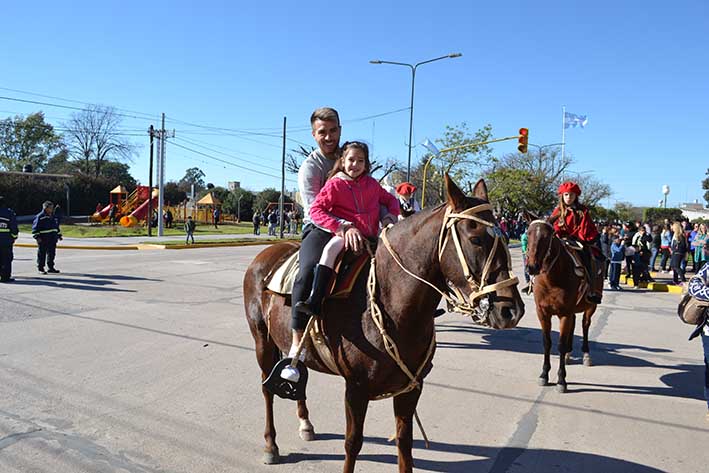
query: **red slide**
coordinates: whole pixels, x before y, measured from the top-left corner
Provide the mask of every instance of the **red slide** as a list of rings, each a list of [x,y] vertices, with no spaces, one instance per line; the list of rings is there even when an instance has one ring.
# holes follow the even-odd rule
[[[125,227],[131,227],[137,225],[139,221],[145,219],[147,214],[149,201],[145,200],[142,204],[137,207],[130,215],[122,217],[120,220],[120,224]],[[152,207],[153,209],[157,208],[157,204],[158,200],[157,196],[152,198]]]

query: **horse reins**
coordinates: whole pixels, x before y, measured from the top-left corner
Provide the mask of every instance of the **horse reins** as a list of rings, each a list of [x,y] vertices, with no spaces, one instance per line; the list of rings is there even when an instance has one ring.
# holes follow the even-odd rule
[[[502,288],[518,284],[518,278],[513,275],[509,278],[499,282],[487,284],[487,280],[497,247],[501,238],[501,232],[496,230],[496,224],[475,215],[480,212],[493,209],[490,203],[485,203],[456,213],[450,207],[446,208],[439,236],[438,249],[438,256],[439,262],[448,243],[452,238],[466,281],[472,292],[466,297],[458,288],[451,284],[446,283],[447,291],[442,291],[433,284],[413,273],[405,267],[391,245],[386,234],[388,227],[383,230],[380,236],[388,252],[403,271],[415,279],[429,286],[441,295],[447,302],[449,311],[457,312],[470,317],[477,323],[488,325],[486,317],[478,315],[478,299],[482,296]],[[480,283],[476,281],[471,271],[462,249],[456,225],[459,221],[464,219],[475,221],[493,229],[495,239],[491,250],[483,267]],[[507,247],[503,246],[506,251],[509,271],[512,275],[511,257]]]
[[[552,232],[552,237],[550,238],[548,247],[544,257],[541,262],[543,262],[547,260],[551,253],[552,246],[555,236]],[[550,227],[553,233],[553,225],[545,220],[538,219],[531,222],[529,226],[531,228],[532,225],[536,223],[543,224]],[[560,255],[558,251],[552,260],[548,265],[546,270],[547,272],[551,269],[558,259]]]
[[[449,291],[445,292],[406,268],[388,240],[387,232],[391,225],[383,229],[380,236],[387,251],[405,273],[435,290],[447,301],[450,311],[456,311],[469,316],[477,323],[488,325],[487,318],[477,314],[478,298],[500,288],[518,284],[518,278],[514,276],[494,284],[486,284],[490,269],[501,235],[500,231],[494,232],[495,238],[492,250],[487,257],[479,283],[474,279],[464,255],[457,230],[456,223],[464,219],[472,220],[495,229],[497,224],[475,216],[476,213],[492,209],[491,204],[482,204],[457,213],[447,206],[444,216],[441,230],[439,234],[438,253],[439,263],[451,235],[464,274],[472,293],[466,297],[461,291],[451,284],[447,284]],[[414,374],[401,359],[397,345],[386,332],[381,311],[376,301],[376,259],[367,246],[371,256],[370,270],[367,287],[370,306],[370,311],[384,341],[385,349],[411,381],[397,392],[381,394],[378,399],[399,395],[419,387],[418,377],[423,370],[435,347],[435,330],[432,338],[426,356]],[[503,246],[506,251],[509,270],[511,274],[511,257],[507,247]]]

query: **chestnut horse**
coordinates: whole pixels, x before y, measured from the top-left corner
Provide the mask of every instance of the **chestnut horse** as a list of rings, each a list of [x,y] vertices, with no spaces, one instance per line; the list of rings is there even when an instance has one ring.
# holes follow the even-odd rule
[[[474,197],[468,197],[446,176],[447,203],[415,214],[382,232],[375,255],[366,298],[364,284],[360,282],[348,299],[326,298],[321,309],[328,343],[339,373],[332,373],[311,349],[307,350],[305,365],[311,369],[345,377],[346,428],[344,472],[353,472],[357,456],[363,444],[363,426],[369,401],[393,396],[399,472],[412,472],[412,418],[422,391],[423,379],[430,369],[435,347],[434,313],[443,296],[456,311],[482,314],[483,322],[495,328],[515,327],[525,311],[516,285],[517,279],[510,276],[509,253],[492,214],[484,181],[480,180],[474,188]],[[299,248],[295,243],[281,243],[269,247],[257,255],[247,270],[244,279],[245,314],[256,344],[256,353],[264,381],[283,353],[287,353],[291,344],[290,311],[286,298],[266,289],[266,280],[271,270]],[[262,386],[266,406],[265,447],[264,462],[277,463],[279,459],[273,413],[273,395]],[[314,429],[309,420],[305,401],[297,401],[297,414],[300,420],[301,438],[314,440]],[[386,331],[386,343],[380,331],[379,325]],[[375,275],[376,287],[370,286]]]
[[[557,390],[562,393],[567,391],[566,370],[566,362],[570,361],[572,350],[576,317],[576,313],[583,312],[582,326],[583,330],[583,364],[590,367],[592,363],[589,351],[588,334],[592,316],[596,310],[596,304],[587,302],[580,292],[585,281],[583,276],[576,275],[574,261],[563,243],[555,234],[552,224],[544,220],[540,220],[528,212],[524,212],[525,219],[530,222],[527,231],[528,240],[527,253],[527,267],[529,274],[533,276],[533,290],[537,314],[543,332],[544,359],[542,371],[539,377],[539,384],[546,387],[549,383],[551,340],[551,322],[554,315],[559,317],[560,323],[558,347],[560,355],[557,386]]]

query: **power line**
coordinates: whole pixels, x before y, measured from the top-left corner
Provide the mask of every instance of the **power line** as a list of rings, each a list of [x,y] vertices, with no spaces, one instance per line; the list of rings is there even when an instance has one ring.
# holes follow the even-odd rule
[[[183,138],[175,138],[181,141],[184,141],[193,145],[221,155],[236,159],[240,159],[250,164],[265,168],[272,169],[272,166],[262,164],[247,160],[243,158],[238,158],[235,156],[209,147],[194,141]],[[263,159],[273,159],[261,156],[251,155]],[[238,152],[242,154],[248,154],[243,152]],[[210,145],[213,146],[218,147],[220,146],[214,145]],[[225,147],[220,148],[227,149]]]
[[[0,96],[0,99],[4,100],[41,105],[59,108],[74,110],[79,111],[90,112],[95,111],[90,109],[58,104],[54,104],[46,102],[37,101],[3,96]],[[154,118],[141,117],[114,112],[115,115],[118,116],[142,120],[154,120]]]
[[[4,90],[14,92],[35,96],[54,99],[73,103],[77,103],[85,105],[89,104],[89,102],[70,99],[55,96],[40,94],[41,93],[32,92],[10,88],[4,87],[0,87],[0,90]],[[157,117],[153,114],[114,107],[116,110],[143,115],[147,117],[152,120]]]
[[[194,153],[208,158],[225,164],[259,174],[269,177],[280,179],[280,176],[270,174],[260,171],[256,170],[228,161],[210,155],[173,142],[172,145]],[[287,179],[292,182],[297,182],[291,179]]]

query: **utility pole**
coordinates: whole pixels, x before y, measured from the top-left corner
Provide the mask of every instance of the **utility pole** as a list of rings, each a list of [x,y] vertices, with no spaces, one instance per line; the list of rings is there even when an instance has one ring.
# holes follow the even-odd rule
[[[280,238],[283,239],[284,235],[284,204],[285,182],[285,167],[286,145],[286,117],[284,117],[283,124],[283,133],[282,156],[282,167],[281,186],[281,190],[279,202],[280,226]]]
[[[153,181],[153,159],[154,137],[155,132],[152,124],[149,128],[150,142],[150,148],[149,171],[149,198],[147,215],[146,219],[148,227],[148,236],[152,238],[152,229],[151,225],[152,221],[152,203]]]
[[[169,137],[174,137],[174,129],[170,136],[168,136],[165,129],[165,114],[162,112],[162,120],[161,129],[159,132],[160,136],[159,160],[158,168],[159,178],[158,216],[158,236],[163,236],[164,228],[163,216],[164,206],[164,194],[165,172],[166,148],[166,139]]]

